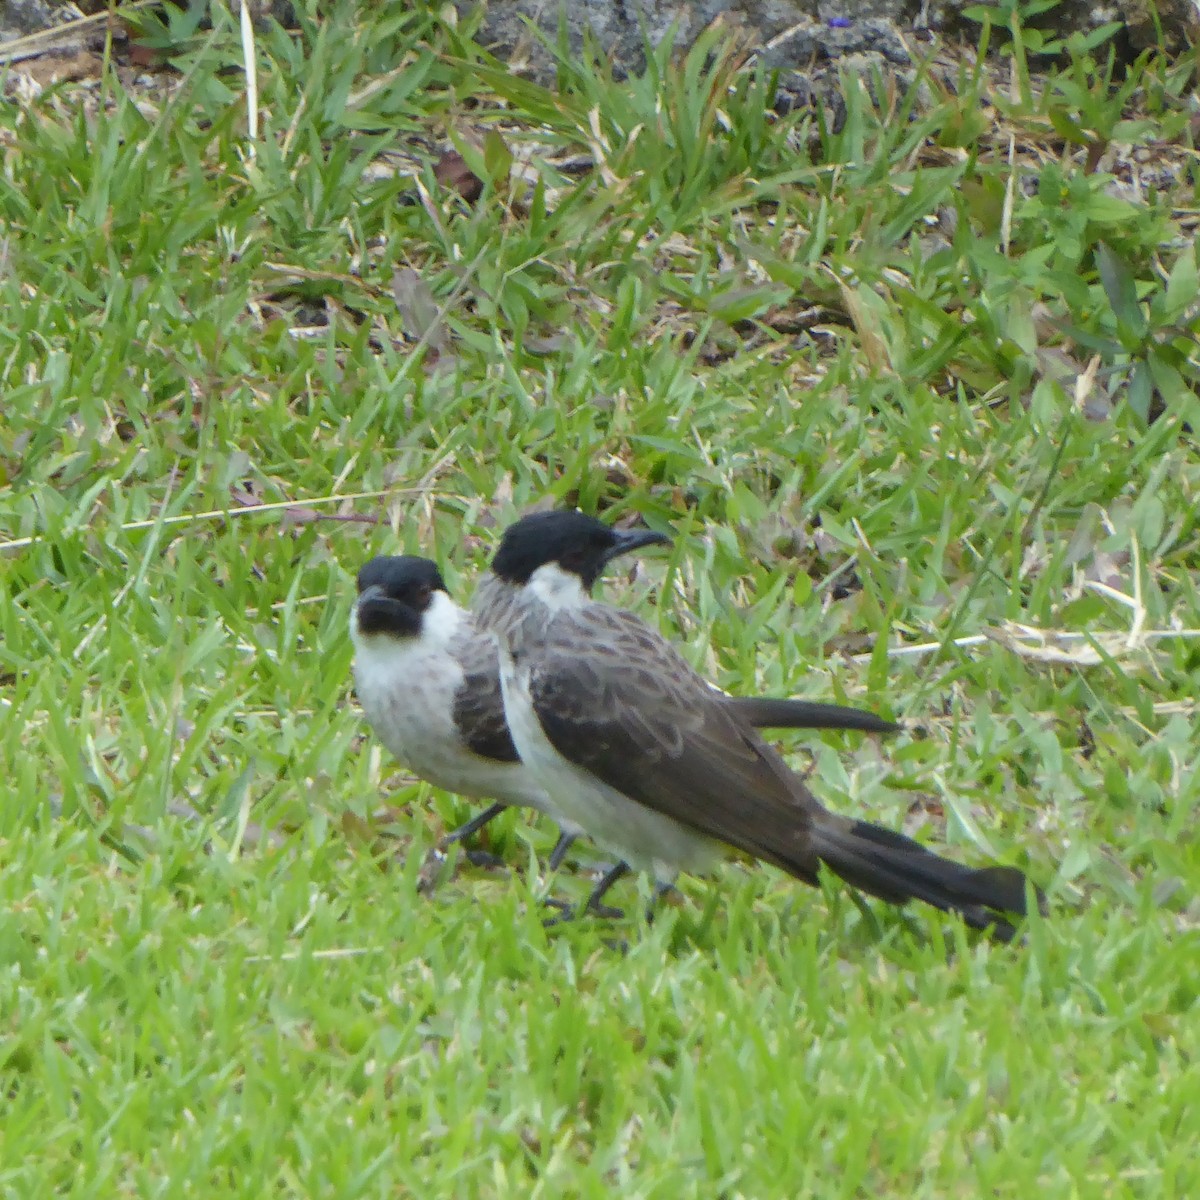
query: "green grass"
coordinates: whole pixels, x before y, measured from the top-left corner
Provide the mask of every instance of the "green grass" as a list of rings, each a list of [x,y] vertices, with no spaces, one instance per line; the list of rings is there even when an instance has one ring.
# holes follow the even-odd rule
[[[967,67],[952,89],[931,69],[910,95],[848,83],[845,125],[765,113],[771,81],[706,48],[627,86],[564,62],[558,92],[511,79],[457,30],[402,6],[334,4],[296,36],[257,34],[261,138],[250,146],[236,25],[170,33],[177,69],[135,104],[115,76],[6,105],[0,113],[5,248],[0,315],[0,679],[0,1190],[6,1195],[1159,1197],[1197,1191],[1200,1100],[1193,1037],[1199,975],[1196,716],[1200,631],[1195,214],[1200,198],[1186,102],[1195,65],[1144,58],[1121,80],[1098,46],[1022,94]],[[677,543],[605,589],[666,631],[722,687],[852,699],[919,726],[882,746],[851,736],[783,742],[830,806],[911,831],[963,860],[1019,863],[1049,891],[1052,911],[1019,947],[994,947],[925,909],[901,913],[738,865],[693,881],[657,921],[542,928],[534,866],[554,832],[509,816],[492,838],[512,876],[451,864],[429,890],[424,855],[465,807],[408,779],[365,734],[351,697],[347,620],[357,566],[379,551],[432,552],[464,596],[505,521],[542,496],[670,527]],[[487,180],[473,205],[438,188],[431,165],[449,140]],[[554,887],[581,896],[589,880],[567,874]],[[1018,624],[1050,637],[1047,658]]]

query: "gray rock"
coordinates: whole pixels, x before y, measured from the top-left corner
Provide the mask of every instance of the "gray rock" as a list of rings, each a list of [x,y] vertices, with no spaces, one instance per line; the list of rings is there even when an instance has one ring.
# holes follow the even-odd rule
[[[670,36],[675,50],[685,49],[717,21],[773,69],[802,69],[821,61],[832,61],[850,54],[869,53],[895,64],[907,64],[910,60],[893,18],[901,14],[905,5],[895,0],[828,6],[809,0],[707,0],[689,4],[635,0],[577,0],[561,7],[539,0],[493,0],[487,5],[478,40],[499,58],[518,63],[523,70],[543,81],[553,75],[553,59],[541,39],[556,43],[561,22],[572,54],[582,54],[589,32],[595,48],[612,63],[618,76],[644,69],[646,40],[657,47]],[[474,0],[455,0],[462,17],[476,8]],[[855,11],[852,18],[842,8]]]
[[[0,41],[5,41],[65,24],[81,16],[103,11],[109,7],[106,0],[16,0],[0,0]],[[248,0],[251,12],[257,21],[273,18],[286,24],[294,21],[294,10],[290,0]],[[232,6],[236,9],[238,0],[232,0]]]
[[[657,46],[670,36],[677,51],[686,49],[717,20],[759,52],[759,57],[771,68],[799,70],[853,56],[901,67],[910,61],[903,34],[930,29],[960,32],[971,39],[980,27],[962,16],[962,11],[979,0],[697,0],[693,3],[665,0],[486,0],[478,39],[501,58],[543,82],[553,76],[553,58],[530,27],[554,44],[562,22],[572,54],[581,54],[588,30],[599,53],[611,62],[616,74],[637,73],[645,66],[645,39]],[[1093,30],[1113,20],[1124,22],[1130,47],[1136,51],[1156,44],[1155,5],[1167,49],[1184,49],[1189,37],[1200,33],[1200,14],[1193,0],[1064,0],[1060,6],[1036,18],[1038,27],[1057,35]],[[461,16],[478,11],[480,0],[454,0]]]
[[[552,43],[557,40],[561,19],[572,54],[581,54],[588,35],[618,76],[638,72],[644,67],[646,38],[656,47],[669,37],[675,49],[684,51],[708,28],[718,22],[772,69],[828,74],[820,65],[836,63],[902,68],[910,62],[905,37],[926,29],[945,30],[973,38],[980,28],[961,14],[979,0],[453,0],[463,19],[483,11],[478,40],[503,60],[543,83],[554,79],[554,59],[534,30]],[[1200,10],[1194,0],[1067,0],[1035,20],[1038,27],[1055,34],[1092,30],[1114,20],[1124,23],[1126,44],[1135,52],[1157,44],[1160,30],[1166,49],[1180,52],[1200,36]],[[6,40],[63,23],[82,13],[105,9],[105,0],[0,0],[0,38]],[[290,0],[247,0],[256,19],[294,20]]]
[[[65,4],[59,0],[4,0],[0,5],[0,31],[4,32],[5,40],[50,28],[81,14],[74,4]]]

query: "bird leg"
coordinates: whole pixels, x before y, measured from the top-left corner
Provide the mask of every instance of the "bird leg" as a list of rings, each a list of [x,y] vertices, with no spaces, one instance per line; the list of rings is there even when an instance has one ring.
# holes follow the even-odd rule
[[[578,835],[562,831],[548,859],[548,868],[551,873],[556,872],[562,864],[566,856]]]
[[[439,849],[472,836],[505,811],[506,806],[500,803],[496,803],[444,836],[439,844]],[[477,868],[495,870],[504,869],[505,863],[500,857],[483,850],[466,848],[463,853],[468,862]]]
[[[652,925],[654,921],[658,904],[662,897],[677,890],[673,882],[656,882],[654,891],[645,913],[645,920],[648,925]]]
[[[505,811],[506,805],[497,802],[441,838],[441,845],[448,845],[472,836]]]
[[[629,866],[623,861],[617,863],[607,871],[590,894],[584,906],[584,913],[589,912],[606,919],[618,919],[624,915],[622,910],[610,907],[601,903],[602,899],[614,884],[630,872]]]

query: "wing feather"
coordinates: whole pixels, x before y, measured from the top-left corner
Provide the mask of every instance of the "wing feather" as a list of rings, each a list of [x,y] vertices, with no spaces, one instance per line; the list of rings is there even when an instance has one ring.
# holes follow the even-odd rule
[[[505,714],[499,673],[498,652],[493,639],[472,631],[456,639],[451,651],[463,670],[465,676],[454,697],[453,718],[470,750],[482,757],[503,763],[518,763],[520,759],[510,733]]]
[[[808,847],[813,819],[822,809],[786,765],[720,693],[711,688],[671,646],[630,613],[597,605],[555,615],[530,677],[530,695],[540,723],[549,741],[561,755],[632,799],[710,837],[773,862],[787,860],[792,871],[811,860],[814,879],[817,864]]]

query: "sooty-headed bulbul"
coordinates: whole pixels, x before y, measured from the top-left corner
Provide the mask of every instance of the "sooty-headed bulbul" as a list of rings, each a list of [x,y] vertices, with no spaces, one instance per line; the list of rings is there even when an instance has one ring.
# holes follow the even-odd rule
[[[1026,913],[1026,879],[1020,870],[1002,865],[975,869],[941,858],[906,835],[827,811],[739,710],[702,678],[664,638],[634,615],[593,600],[590,593],[606,565],[621,554],[670,539],[651,531],[622,532],[578,511],[548,511],[524,517],[505,532],[473,603],[476,624],[499,640],[501,688],[508,729],[529,778],[541,788],[557,818],[566,827],[583,831],[620,860],[594,890],[587,907],[597,907],[607,888],[630,868],[650,873],[662,888],[681,871],[706,871],[728,846],[775,865],[805,883],[817,885],[821,866],[870,895],[898,905],[917,898],[1007,941],[1015,932],[1008,915]]]

